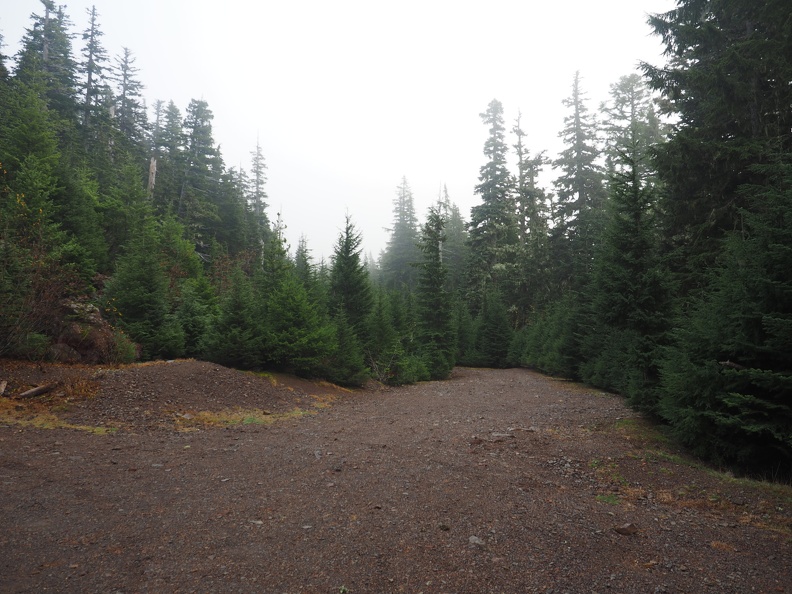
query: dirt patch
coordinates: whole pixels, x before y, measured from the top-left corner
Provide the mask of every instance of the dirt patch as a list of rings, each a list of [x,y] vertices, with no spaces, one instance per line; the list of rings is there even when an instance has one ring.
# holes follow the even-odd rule
[[[346,390],[282,376],[256,376],[193,360],[114,369],[1,364],[0,380],[7,379],[11,395],[53,379],[65,386],[32,402],[0,398],[0,572],[3,592],[412,592],[788,592],[792,583],[792,488],[738,480],[703,467],[676,450],[617,397],[522,370],[456,370],[450,380],[394,389]],[[30,423],[40,415],[50,415],[48,424]]]

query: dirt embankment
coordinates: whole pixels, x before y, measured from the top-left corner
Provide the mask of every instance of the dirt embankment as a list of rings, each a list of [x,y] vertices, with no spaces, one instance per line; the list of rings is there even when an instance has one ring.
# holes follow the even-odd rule
[[[7,380],[6,397],[35,385],[53,385],[51,392],[31,400],[0,398],[0,592],[413,592],[625,592],[792,592],[792,488],[737,480],[704,468],[679,453],[617,397],[522,370],[456,370],[451,380],[395,389],[346,390],[280,376],[256,376],[193,360],[111,369],[27,365],[0,361],[0,382]]]

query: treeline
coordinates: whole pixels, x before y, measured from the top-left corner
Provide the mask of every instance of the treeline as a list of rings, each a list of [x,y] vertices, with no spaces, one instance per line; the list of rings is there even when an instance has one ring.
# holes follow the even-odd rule
[[[389,266],[406,269],[404,282],[379,285],[372,281],[362,256],[361,237],[348,217],[329,264],[313,262],[305,239],[291,255],[283,238],[283,222],[267,217],[266,160],[257,144],[248,171],[227,167],[212,134],[213,115],[205,100],[192,100],[183,114],[173,102],[156,101],[147,111],[133,53],[127,47],[111,60],[106,50],[96,9],[88,11],[88,27],[76,36],[64,8],[43,0],[41,15],[34,15],[9,72],[8,59],[0,53],[0,217],[0,356],[122,362],[141,359],[200,357],[245,369],[273,369],[324,377],[343,384],[361,384],[372,376],[392,384],[446,376],[456,362],[451,305],[441,252],[447,213],[454,213],[450,226],[464,233],[462,218],[448,201],[440,202],[421,228],[410,228],[411,253],[420,256],[407,262],[392,259]]]
[[[379,258],[363,258],[361,234],[348,216],[329,262],[314,262],[305,238],[291,255],[283,239],[281,221],[267,217],[266,162],[257,145],[248,171],[226,167],[212,136],[212,114],[205,101],[191,101],[184,114],[170,101],[146,109],[132,51],[108,59],[95,10],[74,57],[68,17],[47,0],[26,34],[11,73],[0,54],[0,307],[0,356],[125,360],[196,356],[245,369],[277,369],[357,385],[371,377],[394,384],[446,377],[455,364],[501,367],[519,365],[577,379],[625,395],[634,406],[668,424],[675,436],[701,454],[750,472],[789,473],[792,460],[792,64],[792,25],[785,2],[679,0],[676,9],[649,20],[666,45],[667,64],[624,77],[612,85],[610,99],[593,111],[576,73],[561,134],[565,149],[553,160],[529,148],[519,113],[507,131],[503,106],[494,99],[481,116],[489,131],[476,192],[480,197],[467,222],[445,191],[421,218],[406,178],[396,187],[390,240]],[[541,187],[542,169],[557,173],[551,188]]]

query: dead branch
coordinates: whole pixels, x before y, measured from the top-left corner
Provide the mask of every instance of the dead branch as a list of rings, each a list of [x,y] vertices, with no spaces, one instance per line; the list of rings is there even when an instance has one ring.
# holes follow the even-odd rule
[[[51,391],[56,388],[59,384],[59,382],[55,382],[55,383],[39,386],[21,393],[16,396],[17,399],[30,398],[45,394]]]

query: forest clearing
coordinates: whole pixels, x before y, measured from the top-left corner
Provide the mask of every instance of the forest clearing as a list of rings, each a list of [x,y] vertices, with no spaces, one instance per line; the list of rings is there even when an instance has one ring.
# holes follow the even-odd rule
[[[522,369],[499,370],[456,368],[448,380],[394,388],[372,383],[355,391],[276,374],[251,374],[192,359],[117,367],[69,366],[2,361],[0,381],[8,382],[0,402],[0,570],[3,592],[287,592],[292,593],[439,592],[789,592],[792,579],[792,487],[734,478],[687,457],[620,397]],[[35,386],[54,386],[44,395],[22,399],[14,397]]]

